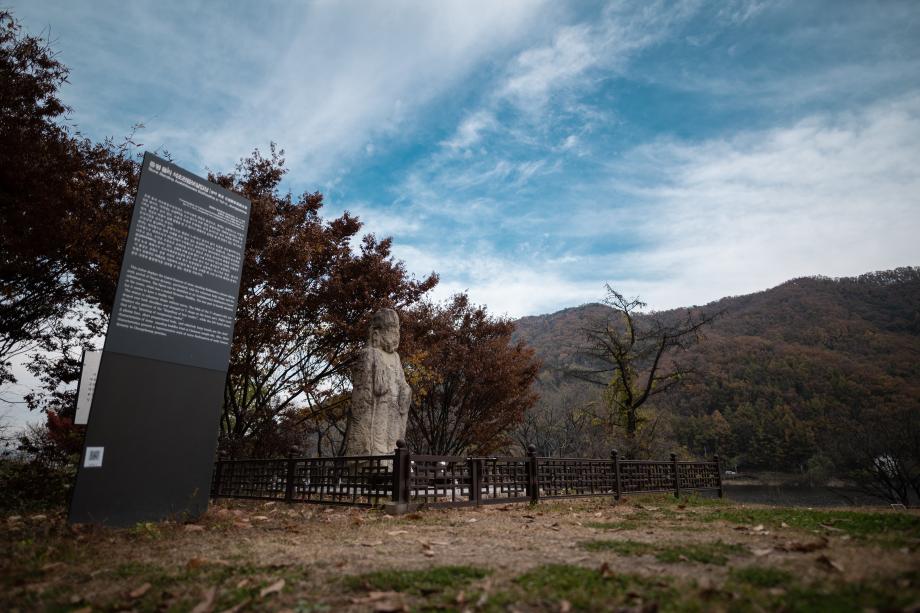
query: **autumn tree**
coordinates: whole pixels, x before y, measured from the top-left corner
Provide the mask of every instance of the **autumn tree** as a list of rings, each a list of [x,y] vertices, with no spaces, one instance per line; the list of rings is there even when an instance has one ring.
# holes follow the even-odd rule
[[[324,198],[318,193],[306,193],[296,199],[278,189],[285,172],[283,153],[273,148],[268,156],[256,152],[240,163],[233,173],[212,175],[210,179],[250,199],[252,207],[234,336],[221,420],[221,446],[230,452],[264,455],[288,451],[283,446],[295,443],[283,434],[303,431],[302,427],[324,412],[334,411],[348,384],[348,373],[358,344],[363,342],[369,316],[380,307],[406,308],[418,301],[438,280],[434,274],[418,281],[408,274],[403,264],[392,256],[390,239],[379,240],[372,235],[357,238],[363,224],[348,212],[334,219],[323,219],[320,214]]]
[[[25,35],[9,11],[0,11],[0,232],[0,384],[12,381],[11,361],[41,349],[32,371],[45,377],[56,395],[67,394],[55,388],[56,382],[74,377],[74,366],[61,358],[72,347],[78,347],[104,329],[104,318],[90,307],[112,297],[130,212],[136,165],[129,155],[130,140],[117,147],[110,141],[95,143],[81,137],[65,124],[70,109],[61,100],[57,92],[67,78],[68,69],[57,60],[46,39]],[[66,400],[54,406],[68,406]]]
[[[920,504],[920,409],[916,395],[902,398],[900,403],[891,405],[881,404],[862,411],[851,420],[845,416],[834,426],[839,432],[837,440],[837,453],[843,464],[851,467],[847,473],[862,489],[882,499],[908,507]]]
[[[608,285],[604,304],[612,308],[607,318],[584,329],[586,343],[582,352],[582,364],[570,370],[571,375],[602,388],[601,400],[594,411],[595,417],[611,436],[618,432],[624,436],[627,457],[635,457],[646,452],[654,437],[658,421],[649,417],[645,408],[650,398],[673,389],[692,374],[693,370],[679,361],[679,353],[698,342],[704,327],[712,322],[715,315],[689,310],[681,317],[665,319],[654,314],[641,312],[647,305],[638,298],[627,298]]]
[[[410,448],[415,452],[448,455],[467,453],[486,454],[505,448],[511,441],[511,432],[538,398],[532,387],[540,367],[533,351],[522,342],[512,342],[514,324],[510,320],[491,316],[484,307],[472,305],[467,294],[458,294],[443,303],[423,302],[403,314],[403,340],[400,351],[413,394],[407,436]]]

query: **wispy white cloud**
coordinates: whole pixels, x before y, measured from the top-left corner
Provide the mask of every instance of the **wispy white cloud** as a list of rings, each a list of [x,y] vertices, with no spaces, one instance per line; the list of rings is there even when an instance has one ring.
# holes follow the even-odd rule
[[[235,112],[218,125],[203,134],[202,156],[225,162],[267,137],[283,140],[293,170],[302,182],[323,181],[347,164],[368,139],[399,138],[398,131],[413,131],[413,117],[430,102],[445,94],[484,60],[502,55],[522,38],[532,34],[533,17],[544,9],[541,2],[452,2],[432,4],[366,4],[357,12],[352,5],[321,3],[308,5],[297,17],[303,28],[270,68],[263,81],[248,88]],[[480,128],[471,122],[459,139],[472,142]]]
[[[397,250],[413,270],[443,272],[439,296],[467,288],[474,300],[513,316],[546,312],[598,299],[607,280],[627,293],[642,295],[653,308],[662,309],[704,303],[726,296],[758,291],[797,276],[817,275],[844,276],[920,263],[920,166],[920,97],[918,93],[849,113],[815,115],[782,127],[738,133],[730,138],[691,142],[667,138],[639,146],[608,165],[608,179],[585,187],[595,198],[530,220],[536,243],[519,242],[510,252],[469,233],[459,245],[445,240],[438,249],[404,245]],[[536,230],[568,247],[561,253],[541,248]],[[637,245],[624,250],[618,242]],[[612,208],[607,203],[617,201],[624,205]]]
[[[633,164],[650,166],[659,178],[659,186],[634,185],[633,193],[639,195],[646,215],[634,226],[655,248],[621,258],[621,262],[640,277],[663,280],[643,283],[649,301],[663,308],[712,300],[720,297],[760,290],[796,276],[820,274],[841,276],[920,263],[920,244],[915,238],[920,225],[920,169],[912,162],[920,157],[920,94],[916,93],[895,101],[875,104],[857,113],[813,116],[788,127],[740,134],[730,139],[691,144],[663,140],[637,149]]]
[[[540,0],[512,0],[500,2],[457,0],[429,4],[406,1],[382,3],[279,3],[220,10],[195,2],[120,3],[103,1],[90,10],[78,3],[50,0],[43,6],[27,6],[17,14],[35,28],[50,19],[64,59],[73,70],[68,99],[77,111],[74,118],[93,133],[125,134],[136,120],[147,124],[142,137],[151,147],[162,146],[178,154],[185,162],[224,170],[253,149],[275,140],[286,150],[289,164],[300,185],[328,185],[379,136],[391,139],[415,128],[415,118],[430,102],[444,95],[481,65],[513,53],[552,23],[557,10]]]

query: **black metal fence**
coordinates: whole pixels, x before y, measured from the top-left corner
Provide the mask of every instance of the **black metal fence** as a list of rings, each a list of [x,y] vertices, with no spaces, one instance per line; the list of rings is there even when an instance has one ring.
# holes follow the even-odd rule
[[[539,458],[532,446],[526,457],[473,457],[412,454],[401,440],[395,452],[389,455],[328,458],[298,458],[263,460],[233,460],[216,462],[212,484],[212,496],[369,507],[388,505],[394,512],[403,512],[419,506],[436,507],[454,507],[513,502],[534,502],[545,499],[609,496],[619,499],[624,493],[671,492],[678,496],[687,491],[714,490],[723,496],[720,461],[717,457],[710,461],[678,461],[675,455],[668,461],[622,460],[614,450],[609,459]]]

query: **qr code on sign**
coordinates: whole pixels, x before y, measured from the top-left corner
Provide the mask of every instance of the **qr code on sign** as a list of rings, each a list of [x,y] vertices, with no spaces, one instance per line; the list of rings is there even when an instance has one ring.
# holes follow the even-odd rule
[[[104,447],[87,447],[85,456],[84,467],[101,467],[103,459]]]

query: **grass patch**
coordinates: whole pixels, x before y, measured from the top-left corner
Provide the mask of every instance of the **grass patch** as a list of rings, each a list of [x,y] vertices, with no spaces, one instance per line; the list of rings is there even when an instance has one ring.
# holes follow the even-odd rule
[[[506,590],[492,595],[485,606],[486,611],[504,611],[510,606],[527,610],[558,610],[562,601],[567,601],[573,610],[650,610],[656,607],[663,612],[716,610],[749,611],[779,610],[793,612],[855,612],[867,609],[898,610],[916,601],[916,593],[873,583],[835,583],[812,586],[797,583],[792,575],[775,569],[751,567],[734,572],[730,575],[737,585],[733,588],[702,592],[693,584],[670,577],[650,578],[568,565],[546,565],[518,576]]]
[[[484,578],[490,574],[491,570],[469,566],[442,566],[421,570],[385,570],[349,577],[345,581],[348,588],[354,590],[390,591],[401,592],[418,595],[442,592],[449,589],[462,587],[476,580]]]
[[[626,540],[622,541],[598,540],[580,542],[579,544],[582,548],[588,551],[595,552],[612,551],[620,555],[629,556],[634,556],[649,555],[654,553],[658,550],[654,545],[647,543]]]
[[[746,555],[749,551],[741,545],[725,543],[720,541],[707,543],[693,543],[682,545],[660,545],[635,541],[622,541],[596,540],[579,543],[581,547],[591,552],[612,551],[620,555],[631,556],[654,555],[658,561],[669,563],[677,563],[685,561],[690,561],[706,564],[725,565],[731,556]]]
[[[638,528],[639,526],[638,522],[631,520],[622,520],[624,521],[606,522],[589,522],[584,524],[586,527],[603,530],[609,530],[613,531],[618,530],[633,530]]]
[[[793,578],[792,574],[784,570],[772,567],[760,566],[748,566],[732,570],[731,577],[736,580],[749,585],[761,588],[770,588],[793,584]]]
[[[836,511],[787,508],[769,508],[759,509],[728,508],[719,509],[699,518],[708,521],[720,520],[743,525],[762,524],[778,528],[784,523],[790,527],[818,532],[845,533],[856,538],[873,538],[901,543],[906,539],[920,538],[920,516],[906,513],[885,512]]]
[[[731,556],[748,555],[748,549],[740,545],[718,541],[709,543],[695,543],[677,546],[670,546],[659,551],[656,555],[657,560],[668,563],[677,563],[685,560],[704,564],[725,565]]]
[[[891,589],[862,583],[819,587],[811,586],[794,586],[785,594],[778,597],[771,603],[774,608],[795,613],[855,613],[867,610],[901,610],[906,606],[912,604],[910,597]]]
[[[707,497],[697,492],[693,492],[681,497],[677,505],[683,504],[687,507],[725,507],[730,505],[730,503],[724,499],[721,499],[717,497]]]
[[[671,494],[660,493],[646,494],[627,494],[628,498],[627,502],[632,506],[641,508],[647,506],[670,507],[722,507],[731,505],[728,501],[714,497],[705,496],[699,492],[694,491],[677,498]]]
[[[554,564],[537,568],[514,579],[513,583],[521,593],[507,593],[499,595],[488,603],[493,610],[502,610],[502,605],[525,603],[550,610],[558,610],[560,601],[565,600],[569,602],[573,610],[609,610],[615,605],[649,605],[655,603],[664,608],[666,604],[676,601],[678,594],[667,582],[628,575],[610,574],[577,566]]]

